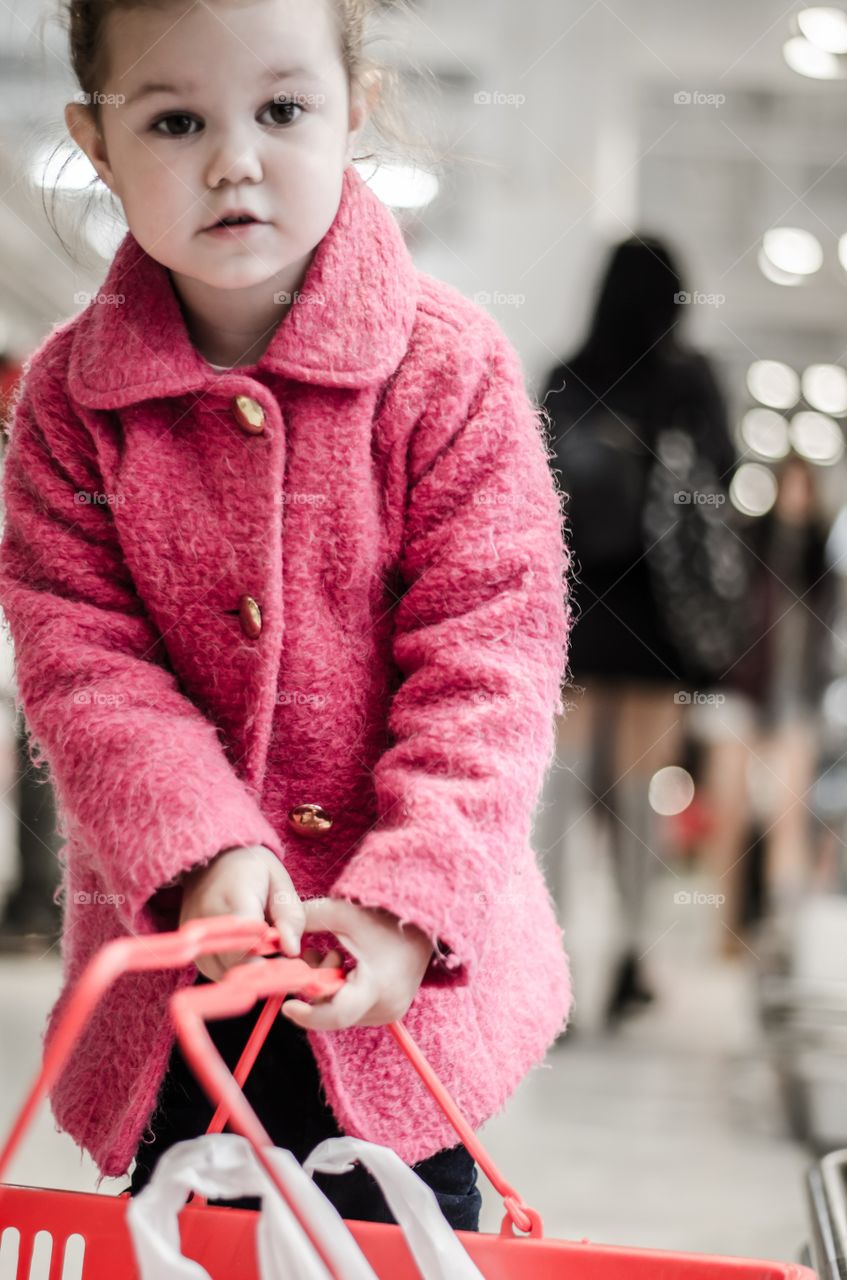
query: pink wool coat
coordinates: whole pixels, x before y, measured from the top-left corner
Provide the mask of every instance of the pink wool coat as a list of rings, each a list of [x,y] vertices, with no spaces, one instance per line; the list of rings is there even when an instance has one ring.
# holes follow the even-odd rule
[[[126,234],[97,300],[54,330],[29,360],[14,409],[4,471],[5,522],[0,555],[0,599],[15,647],[18,694],[40,760],[52,767],[63,837],[63,987],[43,1033],[47,1044],[84,965],[106,940],[177,926],[177,875],[231,846],[262,843],[282,859],[301,898],[330,895],[385,909],[427,931],[438,948],[404,1022],[475,1128],[497,1111],[567,1022],[571,1005],[569,966],[550,896],[529,841],[532,817],[552,755],[571,617],[567,591],[568,547],[540,412],[525,390],[519,358],[495,321],[452,287],[416,270],[394,218],[350,165],[335,220],[317,249],[301,291],[258,363],[217,374],[192,345],[168,272]],[[49,1098],[57,1124],[93,1155],[103,1177],[125,1174],[150,1120],[175,1036],[166,1013],[171,992],[198,977],[191,965],[179,970],[122,976],[97,1010]],[[343,1131],[391,1146],[411,1164],[458,1140],[385,1027],[308,1033],[329,1102]],[[307,835],[292,810],[319,804],[328,816],[322,833]]]

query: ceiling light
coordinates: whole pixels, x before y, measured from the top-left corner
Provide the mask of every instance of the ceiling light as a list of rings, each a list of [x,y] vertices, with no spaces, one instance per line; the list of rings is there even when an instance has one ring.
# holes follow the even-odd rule
[[[786,418],[772,409],[757,407],[749,410],[744,416],[741,425],[741,437],[744,445],[762,457],[775,460],[786,456],[789,451],[789,424]]]
[[[758,265],[765,277],[774,283],[783,286],[795,286],[804,284],[808,278],[801,275],[782,271],[772,263],[765,252],[764,248],[760,246],[758,253]]]
[[[792,418],[789,429],[790,440],[795,451],[803,458],[819,465],[832,465],[840,460],[844,452],[844,437],[840,427],[832,418],[818,412],[802,411]]]
[[[648,801],[654,812],[664,816],[672,816],[683,812],[692,802],[695,792],[695,785],[691,773],[680,766],[668,766],[658,770],[651,778],[648,785]]]
[[[813,234],[801,228],[789,227],[778,227],[768,230],[764,235],[762,245],[764,252],[771,263],[781,271],[792,274],[810,275],[819,270],[823,262],[823,252],[820,242]]]
[[[835,7],[811,7],[801,11],[797,17],[798,26],[803,35],[810,42],[819,49],[832,54],[847,54],[847,14],[843,9]]]
[[[823,413],[839,416],[847,414],[847,371],[838,365],[821,363],[809,366],[802,375],[802,387],[805,400],[815,409]]]
[[[816,79],[837,79],[843,76],[844,70],[837,56],[818,47],[803,36],[795,36],[786,41],[783,46],[783,56],[788,66],[797,73]]]
[[[730,484],[729,495],[734,507],[745,515],[759,517],[764,515],[772,507],[777,495],[777,481],[772,471],[765,465],[758,463],[743,463],[736,471]]]
[[[747,374],[747,385],[751,395],[762,404],[775,409],[785,409],[793,407],[798,401],[800,394],[800,380],[794,369],[782,362],[770,360],[759,360],[750,365]]]

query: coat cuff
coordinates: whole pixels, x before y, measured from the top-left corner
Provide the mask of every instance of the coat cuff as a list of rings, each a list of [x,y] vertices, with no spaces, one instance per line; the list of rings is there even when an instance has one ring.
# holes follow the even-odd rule
[[[416,859],[426,885],[431,883],[432,867],[431,857],[417,849],[416,832],[371,832],[334,884],[330,896],[356,902],[359,906],[384,909],[397,917],[401,926],[411,923],[431,938],[434,952],[420,984],[425,986],[468,985],[475,970],[484,921],[482,909],[472,913],[473,927],[468,928],[467,901],[474,900],[483,905],[485,896],[472,885],[455,895],[452,906],[432,903],[431,894],[423,890],[414,870]]]
[[[179,927],[183,895],[182,880],[189,872],[209,864],[219,854],[231,849],[252,845],[261,845],[269,849],[284,861],[283,847],[272,827],[265,822],[263,838],[246,838],[232,839],[222,843],[209,856],[202,856],[194,863],[184,866],[165,883],[155,890],[139,910],[147,913],[156,931],[163,932],[176,931]]]

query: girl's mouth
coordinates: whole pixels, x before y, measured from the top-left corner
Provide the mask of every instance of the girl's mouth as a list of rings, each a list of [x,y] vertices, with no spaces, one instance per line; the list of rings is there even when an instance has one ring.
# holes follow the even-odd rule
[[[204,233],[219,237],[241,237],[254,233],[257,229],[269,225],[256,219],[239,218],[220,222],[206,229]]]

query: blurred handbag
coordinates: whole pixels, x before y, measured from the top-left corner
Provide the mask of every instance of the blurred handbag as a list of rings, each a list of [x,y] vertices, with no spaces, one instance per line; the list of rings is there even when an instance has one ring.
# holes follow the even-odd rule
[[[713,461],[697,445],[697,433],[682,415],[677,415],[673,426],[656,434],[654,461],[647,478],[643,516],[645,555],[654,596],[663,624],[693,676],[709,680],[720,678],[743,655],[752,638],[751,585],[751,553],[741,534],[740,521]]]

